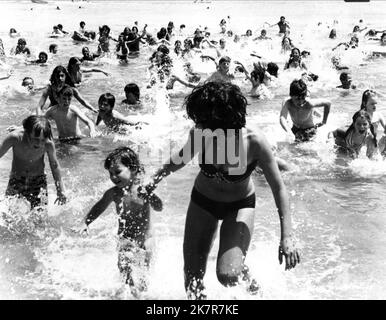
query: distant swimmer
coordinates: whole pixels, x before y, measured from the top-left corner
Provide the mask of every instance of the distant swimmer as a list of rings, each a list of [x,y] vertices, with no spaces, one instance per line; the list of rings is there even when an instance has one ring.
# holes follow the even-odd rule
[[[341,85],[337,86],[337,88],[348,89],[356,89],[357,87],[356,85],[352,84],[352,78],[350,73],[348,72],[342,72],[339,77],[340,81],[341,81]]]
[[[267,21],[266,24],[270,27],[276,26],[276,24],[279,28],[279,34],[286,34],[287,30],[290,29],[290,25],[289,24],[286,20],[284,16],[282,16],[281,15],[280,20],[278,23],[270,24]]]

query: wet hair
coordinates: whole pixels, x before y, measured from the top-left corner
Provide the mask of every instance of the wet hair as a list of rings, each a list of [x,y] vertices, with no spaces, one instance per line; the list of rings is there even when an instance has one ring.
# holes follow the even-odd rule
[[[45,58],[45,63],[48,59],[48,56],[46,52],[42,51],[43,52],[40,52],[38,56],[40,61],[40,56],[42,56],[42,54]]]
[[[25,131],[27,133],[30,135],[34,134],[35,137],[39,137],[41,134],[41,132],[43,132],[43,136],[47,139],[52,139],[53,137],[50,123],[46,117],[41,115],[40,116],[36,115],[30,115],[30,116],[23,120],[22,124]]]
[[[135,26],[134,25],[131,29],[134,34],[134,30],[136,30],[135,34],[136,33],[138,33],[138,28]]]
[[[285,19],[285,17],[283,16],[281,16],[280,19]]]
[[[26,45],[27,44],[25,39],[23,38],[19,38],[17,44],[20,45]]]
[[[130,83],[125,86],[124,91],[126,94],[131,93],[135,96],[138,101],[140,97],[140,90],[137,84],[133,83]]]
[[[58,47],[57,44],[50,44],[49,48],[49,52],[52,53],[53,53],[55,47]]]
[[[169,50],[167,46],[162,44],[157,48],[157,51],[161,52],[166,55],[169,54]]]
[[[22,82],[22,86],[25,86],[25,82],[28,80],[31,80],[34,85],[34,81],[32,77],[26,77],[24,78],[23,78]]]
[[[305,82],[302,79],[296,80],[296,79],[291,82],[290,87],[289,95],[299,97],[297,96],[302,96],[306,97],[307,93],[307,86]]]
[[[261,32],[261,34],[265,33],[266,35],[267,31],[264,29],[262,29]]]
[[[131,148],[122,146],[117,148],[108,155],[105,161],[104,166],[105,169],[108,170],[114,165],[119,163],[127,167],[130,171],[134,171],[138,174],[141,173],[145,173],[144,168],[140,162],[138,156]]]
[[[339,77],[339,78],[341,82],[346,81],[347,81],[348,77],[349,77],[349,73],[347,72],[342,72]]]
[[[212,130],[221,129],[240,129],[246,126],[246,114],[247,100],[242,93],[239,87],[231,83],[215,82],[208,82],[193,89],[192,93],[185,98],[184,103],[189,118],[193,120],[196,124],[201,125],[204,129],[207,128]]]
[[[108,25],[104,25],[101,27],[99,27],[100,34],[101,33],[104,31],[106,31],[108,35],[110,32],[110,27]]]
[[[356,121],[359,118],[364,118],[368,121],[370,130],[373,136],[373,141],[376,147],[377,147],[378,144],[377,143],[376,133],[373,124],[372,125],[371,120],[370,116],[368,112],[362,109],[361,109],[354,114],[352,118],[352,123],[348,129],[346,131],[344,137],[345,140],[347,136],[348,136],[350,132],[354,130]]]
[[[84,54],[87,48],[88,51],[90,49],[86,46],[85,45],[82,49],[82,53],[84,56]]]
[[[230,63],[231,62],[231,58],[227,56],[224,56],[220,58],[219,63],[220,64],[224,62],[226,62]]]
[[[309,55],[312,54],[308,51],[304,50],[301,52],[301,56]]]
[[[363,92],[362,97],[360,108],[361,109],[366,110],[366,106],[368,101],[370,97],[372,97],[376,96],[376,92],[370,89],[368,89]]]
[[[271,75],[275,76],[276,78],[278,75],[278,70],[279,68],[277,64],[272,62],[269,62],[267,65],[267,72]]]
[[[376,31],[374,29],[370,29],[367,34],[369,36],[375,36],[376,35]]]
[[[71,87],[67,86],[65,86],[60,92],[60,97],[72,97],[73,95],[73,91]]]
[[[70,86],[74,87],[74,84],[71,79],[66,68],[61,65],[57,65],[59,66],[55,67],[52,73],[50,78],[50,82],[55,85],[57,85],[59,82],[59,75],[62,71],[65,75],[65,83],[69,85]]]
[[[186,27],[185,24],[181,24],[180,27],[181,28],[185,28]]]
[[[354,25],[353,32],[355,32],[360,29],[358,25],[356,25],[355,27]]]
[[[108,103],[111,108],[114,108],[115,104],[115,98],[113,94],[109,93],[105,93],[100,96],[98,100],[98,105],[101,105],[105,100]]]
[[[9,34],[10,33],[17,33],[16,29],[14,28],[10,28]]]
[[[62,30],[63,29],[63,25],[61,24],[59,24],[57,25],[58,29]]]
[[[67,68],[68,72],[72,72],[71,71],[77,63],[81,63],[80,62],[79,58],[75,57],[71,57],[69,60]]]
[[[87,24],[83,21],[81,21],[80,24],[80,26]]]

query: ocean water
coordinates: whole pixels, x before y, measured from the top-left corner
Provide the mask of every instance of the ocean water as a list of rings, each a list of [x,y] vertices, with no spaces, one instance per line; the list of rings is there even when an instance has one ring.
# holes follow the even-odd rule
[[[354,26],[363,18],[363,26],[384,29],[386,2],[346,3],[338,1],[216,1],[201,3],[190,1],[156,1],[128,2],[102,1],[78,2],[54,1],[42,6],[28,1],[0,1],[0,36],[8,53],[18,40],[8,36],[9,29],[14,26],[26,40],[34,55],[56,42],[59,47],[59,55],[50,58],[48,67],[26,65],[22,59],[11,57],[3,61],[14,69],[13,77],[0,81],[0,138],[4,139],[8,125],[18,124],[34,110],[41,95],[29,96],[20,89],[21,80],[26,76],[32,76],[37,86],[46,84],[54,67],[58,64],[66,65],[70,56],[81,56],[82,45],[76,44],[69,38],[53,39],[48,37],[54,24],[62,23],[66,31],[78,30],[80,20],[85,20],[87,29],[96,30],[103,24],[109,24],[114,37],[137,20],[141,27],[146,23],[151,34],[172,20],[175,26],[185,23],[188,32],[207,26],[215,38],[219,38],[219,20],[230,15],[230,29],[242,35],[249,28],[255,36],[267,25],[263,22],[275,23],[283,14],[291,24],[291,37],[298,47],[311,51],[310,70],[319,75],[319,80],[310,86],[311,97],[324,97],[333,101],[328,124],[320,129],[316,141],[298,146],[293,145],[293,138],[285,134],[279,123],[280,104],[287,96],[290,82],[300,75],[295,72],[280,72],[277,86],[268,99],[258,100],[249,96],[247,127],[262,129],[278,155],[292,164],[294,169],[282,175],[289,192],[293,223],[302,256],[301,264],[289,272],[278,263],[279,221],[270,189],[263,176],[253,175],[257,198],[255,230],[246,262],[262,287],[262,295],[250,297],[241,287],[223,288],[216,279],[215,266],[218,247],[217,239],[210,254],[205,278],[209,299],[385,299],[386,285],[386,221],[384,208],[386,173],[386,164],[383,160],[371,161],[362,156],[354,161],[337,159],[332,145],[326,142],[328,131],[350,123],[352,114],[359,109],[362,92],[369,87],[386,94],[386,58],[369,58],[369,53],[377,46],[361,41],[356,52],[339,52],[342,62],[350,66],[353,78],[360,88],[348,93],[335,89],[339,82],[339,73],[330,67],[331,47],[346,39]],[[10,151],[0,161],[0,299],[135,299],[123,291],[117,265],[117,219],[112,205],[91,227],[91,234],[85,238],[71,233],[91,207],[112,184],[103,166],[104,159],[111,150],[123,144],[153,151],[141,159],[145,163],[148,176],[165,160],[162,152],[169,148],[175,150],[182,144],[191,123],[185,118],[181,103],[190,90],[177,84],[169,94],[157,86],[147,90],[149,58],[154,49],[142,46],[140,56],[125,65],[119,65],[114,57],[102,58],[98,66],[111,74],[107,78],[102,74],[87,75],[79,89],[82,95],[96,107],[99,95],[106,92],[112,92],[120,102],[123,98],[123,88],[129,81],[139,84],[145,109],[139,115],[151,124],[148,128],[130,132],[126,135],[104,135],[94,139],[86,138],[78,146],[58,147],[58,155],[69,202],[61,207],[53,204],[55,195],[52,176],[48,168],[50,200],[47,216],[31,215],[25,202],[4,199],[12,157]],[[157,190],[164,201],[164,211],[153,214],[154,226],[155,254],[149,274],[149,289],[139,299],[184,299],[182,246],[185,216],[194,179],[198,171],[198,165],[189,165],[164,181]],[[277,26],[267,30],[272,39],[267,45],[244,44],[243,49],[233,47],[230,54],[240,60],[250,69],[253,61],[248,53],[255,51],[282,67],[288,57],[280,54],[280,38],[276,36]],[[191,66],[205,76],[215,69],[213,65],[193,60]],[[329,40],[328,35],[335,19],[339,39]],[[241,78],[237,82],[247,95],[250,85]],[[385,98],[381,97],[378,107],[385,112]],[[118,104],[116,108],[123,113],[130,112]],[[90,43],[89,47],[96,51],[97,43]],[[180,72],[176,62],[175,73]]]

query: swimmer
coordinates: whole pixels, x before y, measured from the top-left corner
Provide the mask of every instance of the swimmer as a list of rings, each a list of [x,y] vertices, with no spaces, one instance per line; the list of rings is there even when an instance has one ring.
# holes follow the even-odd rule
[[[384,118],[382,114],[378,111],[377,110],[378,99],[378,95],[375,91],[371,90],[365,90],[362,95],[362,99],[360,109],[365,111],[369,114],[371,122],[374,128],[374,131],[377,132],[379,128],[383,131],[384,134],[386,134],[386,123]]]
[[[79,33],[84,34],[86,30],[85,31],[85,27],[86,23],[83,21],[81,21],[79,25],[80,25],[80,27],[78,31]]]
[[[118,267],[125,284],[129,285],[132,294],[137,295],[138,293],[147,289],[147,284],[146,279],[142,274],[137,284],[136,279],[132,275],[132,271],[135,263],[140,265],[143,271],[143,265],[148,269],[152,254],[152,229],[151,208],[157,211],[161,211],[163,206],[161,199],[153,193],[150,197],[145,197],[138,194],[137,190],[141,183],[144,172],[144,168],[140,162],[137,154],[131,149],[127,147],[119,147],[109,154],[106,159],[104,165],[105,169],[109,171],[110,179],[114,185],[104,193],[102,197],[91,209],[84,218],[84,221],[78,231],[81,234],[89,234],[89,225],[101,215],[108,207],[111,203],[115,204],[116,212],[118,216],[118,237],[119,241],[118,262]],[[138,261],[140,256],[142,261]]]
[[[69,60],[67,68],[68,74],[71,80],[75,85],[76,86],[81,84],[82,78],[82,73],[88,73],[95,72],[102,73],[106,76],[110,76],[108,75],[110,74],[98,68],[93,68],[89,69],[84,67],[81,67],[81,60],[76,57],[71,57]]]
[[[331,29],[329,36],[330,39],[335,39],[337,35],[336,30],[337,29]]]
[[[71,100],[73,96],[73,90],[69,87],[65,87],[60,93],[58,99],[58,104],[50,107],[45,114],[47,118],[55,121],[59,136],[59,142],[69,142],[79,140],[84,136],[81,131],[79,125],[79,119],[87,125],[89,129],[89,133],[92,138],[97,135],[94,124],[79,108],[71,104]]]
[[[293,48],[291,51],[290,57],[288,61],[285,65],[284,68],[284,70],[291,68],[298,68],[307,70],[307,67],[303,60],[302,62],[300,50],[297,48]]]
[[[339,43],[336,47],[332,48],[332,51],[336,50],[339,47],[343,45],[345,50],[357,48],[359,43],[359,41],[358,37],[354,36],[352,36],[349,42],[343,42]]]
[[[133,83],[130,83],[126,85],[124,89],[125,96],[126,98],[121,102],[124,104],[126,104],[136,106],[140,106],[140,90],[137,84]]]
[[[56,54],[57,54],[58,50],[58,45],[56,44],[50,44],[49,49],[49,53]]]
[[[335,143],[338,147],[338,151],[354,158],[357,158],[360,153],[362,148],[366,146],[366,156],[371,159],[377,152],[377,145],[376,133],[372,124],[371,123],[370,115],[364,110],[361,110],[356,112],[353,116],[352,120],[352,124],[347,129],[343,128],[339,128],[329,133],[328,138],[334,138]]]
[[[317,132],[317,128],[326,124],[330,110],[331,102],[325,99],[311,99],[307,98],[307,86],[304,81],[300,79],[301,80],[295,80],[291,83],[289,92],[290,98],[284,101],[282,107],[280,114],[280,123],[283,129],[287,132],[292,132],[295,137],[295,142],[304,142],[312,140],[315,136]],[[321,123],[315,124],[314,121],[314,109],[324,107],[323,119]],[[287,121],[288,114],[290,115],[293,125],[291,130]]]
[[[351,74],[347,72],[342,72],[339,78],[341,82],[341,85],[337,86],[337,88],[348,89],[356,89],[357,86],[353,84],[352,85],[352,81]]]
[[[43,51],[39,53],[38,58],[37,60],[27,61],[28,62],[32,64],[34,64],[47,65],[48,55],[46,52]]]
[[[267,32],[264,28],[263,30],[261,30],[260,36],[257,37],[253,39],[254,41],[257,40],[269,40],[273,39],[267,36]]]
[[[281,15],[280,20],[278,23],[270,24],[267,22],[266,22],[270,28],[277,25],[279,28],[279,34],[285,34],[290,27],[289,23],[288,22],[283,15],[282,17]]]
[[[23,38],[19,38],[17,44],[16,48],[15,48],[11,50],[11,54],[16,54],[14,55],[22,54],[26,54],[28,57],[31,53],[30,49],[26,46],[27,44],[26,40]]]
[[[100,55],[96,53],[91,53],[88,47],[86,46],[82,48],[82,58],[79,59],[82,64],[85,61],[96,61],[94,60],[100,56]]]
[[[9,133],[0,145],[0,158],[5,155],[11,147],[13,150],[13,155],[11,172],[6,193],[7,196],[18,196],[26,198],[30,203],[32,209],[35,207],[47,204],[47,178],[44,169],[45,165],[44,158],[45,154],[47,154],[57,193],[57,198],[54,203],[63,204],[67,201],[61,177],[61,171],[56,156],[55,146],[52,137],[51,127],[48,120],[43,116],[32,115],[23,120],[23,127],[15,129]]]
[[[22,81],[22,83],[21,85],[27,89],[30,94],[33,94],[42,90],[46,88],[46,86],[36,88],[34,84],[34,82],[33,78],[29,77],[25,77]]]
[[[136,128],[140,128],[141,122],[137,122],[135,123],[130,121],[123,115],[114,109],[115,103],[115,97],[110,93],[105,93],[100,96],[98,101],[99,109],[98,118],[97,116],[96,125],[98,125],[102,120],[106,126],[111,130],[115,131],[119,131],[122,125],[126,125],[135,126]]]
[[[62,24],[58,24],[57,27],[59,31],[63,34],[70,34],[68,32],[63,30],[63,25]]]

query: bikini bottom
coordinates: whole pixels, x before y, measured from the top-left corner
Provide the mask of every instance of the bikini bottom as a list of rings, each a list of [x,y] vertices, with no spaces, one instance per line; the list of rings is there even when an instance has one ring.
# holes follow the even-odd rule
[[[194,187],[191,194],[191,200],[203,209],[207,211],[218,220],[222,220],[230,214],[234,213],[241,209],[246,208],[255,208],[256,201],[256,197],[254,193],[247,197],[243,199],[231,202],[221,202],[210,199],[205,196],[196,190]]]

